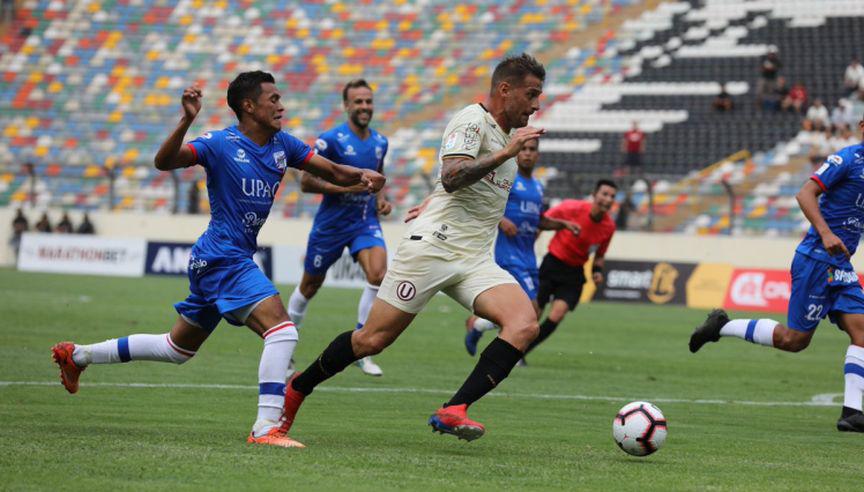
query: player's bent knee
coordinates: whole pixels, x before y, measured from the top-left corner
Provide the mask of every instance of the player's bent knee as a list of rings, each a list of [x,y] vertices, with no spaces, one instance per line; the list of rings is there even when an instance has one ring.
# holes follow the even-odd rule
[[[367,273],[367,282],[374,286],[380,286],[386,273],[386,270],[379,271],[375,271]]]
[[[794,331],[788,328],[781,336],[775,346],[785,351],[794,353],[801,352],[809,346],[811,337],[805,334]]]

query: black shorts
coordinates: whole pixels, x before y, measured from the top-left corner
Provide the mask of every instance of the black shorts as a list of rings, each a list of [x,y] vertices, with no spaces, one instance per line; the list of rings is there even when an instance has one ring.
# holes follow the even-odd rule
[[[539,270],[539,286],[537,300],[541,308],[551,301],[558,299],[565,301],[571,311],[578,305],[586,279],[582,266],[576,267],[569,265],[549,253],[544,257]]]

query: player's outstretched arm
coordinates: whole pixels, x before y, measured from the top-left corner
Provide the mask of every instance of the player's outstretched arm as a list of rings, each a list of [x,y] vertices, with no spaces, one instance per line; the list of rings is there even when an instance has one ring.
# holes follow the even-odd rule
[[[813,179],[808,179],[796,195],[796,199],[803,213],[808,220],[821,237],[824,248],[832,255],[844,254],[847,258],[851,255],[842,240],[831,231],[820,211],[818,199],[822,192],[821,188]]]
[[[360,183],[350,186],[341,186],[330,183],[325,180],[314,175],[309,172],[304,171],[301,175],[301,179],[300,183],[301,189],[304,193],[319,193],[330,194],[353,193],[367,191],[366,186]]]
[[[578,235],[581,231],[579,224],[560,219],[555,219],[545,215],[541,217],[538,228],[541,230],[559,230],[566,229],[571,231],[574,235]]]
[[[154,158],[154,163],[156,168],[164,171],[186,167],[195,164],[195,154],[186,146],[182,145],[185,135],[201,108],[201,99],[203,94],[200,88],[196,86],[190,86],[184,90],[181,100],[181,104],[184,112],[180,122],[168,138],[163,142]]]
[[[378,192],[384,185],[386,181],[385,177],[379,173],[368,169],[361,169],[350,166],[337,164],[320,155],[314,154],[304,167],[303,170],[331,184],[346,187],[357,185],[361,185],[361,191],[368,191],[372,193]]]
[[[451,193],[459,189],[469,186],[483,178],[488,173],[519,153],[526,141],[539,138],[546,130],[532,127],[524,127],[517,130],[511,139],[507,147],[478,159],[462,156],[445,157],[442,161],[441,183],[446,192]]]

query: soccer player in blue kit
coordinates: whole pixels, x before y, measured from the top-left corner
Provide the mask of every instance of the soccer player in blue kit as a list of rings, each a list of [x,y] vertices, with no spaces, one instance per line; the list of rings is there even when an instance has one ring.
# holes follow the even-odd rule
[[[844,362],[845,391],[843,408],[837,426],[838,431],[864,432],[864,414],[861,409],[864,392],[864,293],[850,259],[856,250],[864,230],[864,145],[858,144],[845,148],[830,156],[802,187],[796,197],[804,214],[811,224],[809,231],[796,249],[791,266],[792,287],[786,326],[769,319],[730,319],[724,311],[718,309],[711,312],[704,323],[691,334],[689,350],[695,354],[705,343],[718,341],[720,337],[733,336],[750,342],[796,353],[807,348],[818,324],[826,316],[851,338]],[[864,131],[864,119],[858,126]]]
[[[578,225],[542,216],[544,205],[544,189],[541,183],[532,176],[539,157],[539,140],[526,141],[516,158],[518,169],[515,181],[509,195],[504,214],[499,224],[499,230],[495,246],[495,262],[513,276],[528,296],[539,316],[539,306],[537,301],[538,269],[534,245],[540,230],[557,230],[565,228],[569,229],[575,234],[579,233]],[[498,329],[497,325],[488,320],[471,315],[466,322],[465,348],[471,356],[476,355],[477,345],[484,331]]]
[[[202,90],[195,86],[185,89],[182,98],[183,115],[179,124],[161,146],[154,159],[157,169],[168,170],[199,164],[205,168],[212,217],[208,227],[193,246],[188,269],[190,296],[174,305],[179,315],[170,332],[159,334],[136,334],[89,345],[61,342],[52,347],[53,358],[60,367],[61,380],[69,393],[77,393],[79,376],[91,364],[105,364],[144,360],[181,364],[193,357],[223,317],[233,325],[248,327],[265,341],[259,365],[258,415],[247,442],[285,447],[304,447],[288,436],[283,417],[286,379],[290,360],[298,339],[297,329],[287,315],[277,290],[251,259],[257,248],[257,234],[266,220],[287,167],[298,168],[341,186],[363,185],[371,192],[377,192],[384,184],[384,177],[377,172],[336,164],[319,155],[303,142],[280,130],[284,108],[273,77],[264,71],[240,73],[230,84],[227,93],[228,104],[237,115],[238,124],[222,130],[210,132],[183,145],[185,135],[201,108]]]
[[[382,192],[370,193],[361,185],[347,187],[331,184],[309,173],[303,173],[301,184],[303,192],[324,194],[323,200],[316,214],[307,246],[302,279],[291,295],[288,304],[288,314],[299,328],[309,303],[323,284],[327,271],[341,256],[346,247],[365,273],[367,282],[359,301],[356,329],[360,329],[365,323],[386,271],[387,255],[378,215],[388,215],[392,208]],[[330,159],[359,168],[382,172],[384,159],[388,149],[388,140],[369,126],[374,112],[373,90],[364,79],[355,79],[345,84],[342,94],[344,107],[348,117],[346,122],[321,134],[316,142],[317,153]],[[384,372],[369,356],[355,362],[366,375],[381,376]]]

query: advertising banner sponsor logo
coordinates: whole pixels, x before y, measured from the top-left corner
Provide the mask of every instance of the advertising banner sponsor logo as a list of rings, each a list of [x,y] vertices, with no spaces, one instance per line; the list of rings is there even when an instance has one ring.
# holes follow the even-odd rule
[[[102,275],[115,276],[142,276],[146,243],[144,239],[109,238],[89,235],[25,233],[22,238],[18,260],[18,269],[24,271]]]
[[[645,302],[657,304],[686,304],[686,284],[696,265],[690,264],[666,262],[648,262],[607,260],[605,266],[605,282],[596,290],[593,300],[601,300],[635,302]]]
[[[152,275],[186,276],[193,243],[163,242],[148,242],[145,266],[145,274]],[[272,256],[273,248],[266,247],[260,247],[253,257],[255,262],[268,278],[273,278]]]
[[[687,294],[687,305],[692,308],[709,309],[716,308],[723,305],[730,282],[731,275],[734,269],[730,264],[698,264],[686,284]]]
[[[779,313],[783,313],[787,311],[789,299],[791,294],[791,277],[789,271],[783,270],[744,269],[734,269],[724,303],[724,308],[735,310],[761,311]]]

